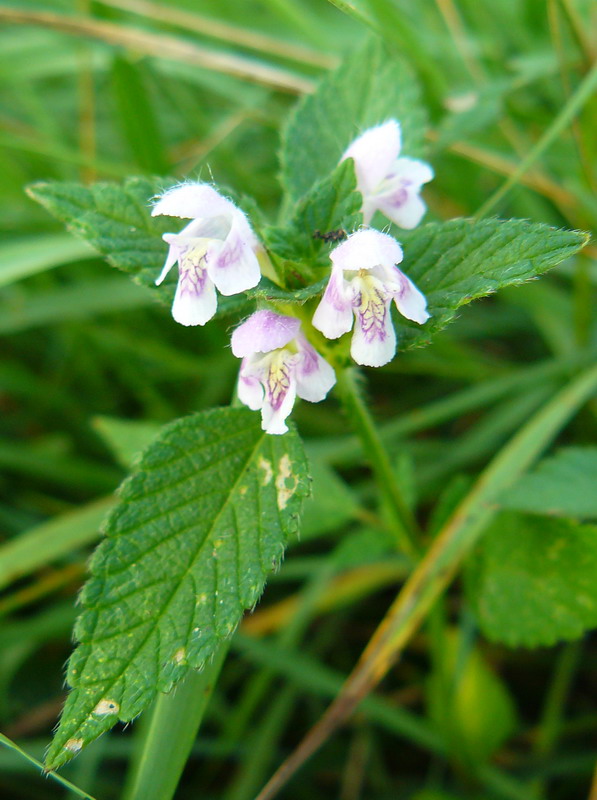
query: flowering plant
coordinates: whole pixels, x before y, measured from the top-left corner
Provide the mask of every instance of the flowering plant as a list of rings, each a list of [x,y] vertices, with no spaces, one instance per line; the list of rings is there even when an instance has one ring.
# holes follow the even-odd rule
[[[174,729],[187,750],[243,613],[257,604],[268,578],[300,531],[303,507],[310,496],[314,537],[342,530],[359,551],[355,563],[349,546],[325,558],[323,542],[307,553],[296,574],[308,574],[304,616],[294,614],[294,598],[283,600],[259,630],[289,620],[287,644],[314,611],[359,595],[363,585],[355,574],[346,592],[337,574],[348,561],[356,569],[378,557],[377,586],[403,582],[401,591],[324,720],[290,763],[290,771],[340,724],[385,675],[428,612],[438,611],[429,630],[438,666],[434,697],[450,703],[437,716],[450,732],[460,694],[445,698],[445,669],[478,665],[465,695],[484,718],[482,746],[465,725],[452,738],[467,745],[459,769],[481,751],[486,760],[509,734],[514,713],[500,692],[498,679],[484,662],[466,660],[478,630],[500,642],[533,646],[578,636],[597,620],[592,533],[581,520],[595,512],[588,489],[579,503],[565,488],[582,479],[595,454],[556,454],[556,473],[576,476],[557,481],[553,512],[569,516],[544,523],[555,553],[564,550],[570,563],[588,565],[571,591],[543,592],[540,578],[552,568],[554,558],[546,554],[539,569],[525,547],[538,537],[536,485],[546,486],[541,466],[524,486],[526,469],[597,387],[595,368],[574,376],[570,361],[547,365],[548,380],[520,404],[517,397],[459,450],[451,447],[453,407],[467,413],[504,396],[529,374],[499,375],[491,388],[475,386],[495,362],[470,359],[479,342],[445,338],[429,356],[407,353],[432,343],[470,301],[537,277],[586,245],[585,234],[525,220],[485,218],[498,193],[473,217],[448,218],[457,204],[446,201],[444,165],[438,148],[425,162],[425,113],[408,68],[380,43],[371,41],[300,101],[282,133],[280,205],[266,175],[259,202],[235,192],[245,181],[226,189],[217,181],[136,177],[119,184],[36,184],[28,192],[145,289],[110,296],[112,302],[144,305],[156,299],[172,312],[153,317],[151,347],[138,335],[124,343],[139,369],[127,363],[117,375],[134,384],[136,404],[146,404],[155,420],[175,415],[165,393],[156,400],[155,382],[179,385],[179,416],[166,424],[125,425],[136,433],[122,445],[118,423],[102,414],[97,428],[131,471],[111,504],[81,597],[75,649],[66,672],[70,691],[46,764],[58,768],[119,721],[131,722],[158,697],[132,785],[135,800],[163,784],[145,779],[156,752],[161,765]],[[457,641],[439,600],[474,547],[478,566],[462,611],[468,627]],[[412,730],[436,755],[450,749],[434,730],[393,715],[392,730]],[[510,430],[512,438],[470,488],[470,475],[453,477],[455,470],[487,457],[487,441],[497,448]],[[380,413],[398,417],[378,427],[363,384],[370,376]],[[459,379],[472,382],[458,396],[444,400],[441,393]],[[570,342],[551,327],[547,337],[568,354]],[[519,313],[498,318],[518,335]],[[311,671],[285,656],[298,680]],[[511,608],[539,608],[539,612],[513,616]],[[567,305],[548,293],[545,300],[559,310]],[[424,385],[434,369],[439,380],[430,391]],[[177,781],[184,759],[176,759],[171,773]],[[555,376],[570,383],[554,395]],[[406,438],[429,428],[432,435],[410,441]],[[94,536],[98,527],[96,506],[90,509]],[[392,703],[377,716],[388,724]],[[430,393],[424,410],[419,408],[419,393]],[[484,305],[482,319],[490,319],[495,307]],[[472,774],[475,781],[490,769],[485,765]],[[266,743],[273,716],[260,734]],[[266,136],[261,147],[274,159]],[[252,707],[252,692],[239,712]],[[512,559],[517,580],[506,571]],[[178,343],[190,348],[181,358]]]

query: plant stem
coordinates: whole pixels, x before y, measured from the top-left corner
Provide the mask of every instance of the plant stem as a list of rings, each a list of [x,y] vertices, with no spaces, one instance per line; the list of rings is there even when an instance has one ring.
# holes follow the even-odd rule
[[[364,451],[368,456],[380,490],[389,508],[394,529],[401,548],[411,556],[416,556],[418,549],[416,535],[417,525],[399,486],[387,452],[381,440],[369,410],[361,395],[357,382],[357,371],[353,368],[337,369],[337,388],[348,416],[361,440]]]

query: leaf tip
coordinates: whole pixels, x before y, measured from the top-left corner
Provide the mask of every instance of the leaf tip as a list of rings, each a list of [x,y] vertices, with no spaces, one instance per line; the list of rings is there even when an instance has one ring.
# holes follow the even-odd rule
[[[50,186],[49,182],[39,181],[25,186],[25,192],[29,197],[37,202],[43,202],[42,200],[44,193],[45,189]]]

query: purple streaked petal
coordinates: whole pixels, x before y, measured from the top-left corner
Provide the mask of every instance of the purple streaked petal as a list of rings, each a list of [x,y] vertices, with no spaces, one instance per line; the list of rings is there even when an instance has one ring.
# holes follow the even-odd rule
[[[412,191],[407,191],[401,187],[394,195],[388,195],[380,196],[377,201],[377,205],[380,211],[390,220],[403,229],[410,230],[416,227],[421,221],[427,209],[425,204],[418,194]]]
[[[375,195],[370,199],[382,213],[402,228],[411,229],[417,226],[425,214],[426,206],[419,196],[422,185],[433,179],[434,173],[430,166],[424,162],[415,159],[401,158],[396,161],[391,174],[379,189],[379,193]]]
[[[401,283],[399,291],[394,294],[394,300],[399,311],[405,317],[422,325],[431,317],[427,310],[427,302],[425,296],[407,276],[399,270],[395,270],[401,275]]]
[[[269,357],[263,360],[267,363],[267,370],[265,374],[265,401],[271,406],[273,410],[277,410],[283,403],[286,395],[295,379],[295,370],[298,356],[283,348],[272,353]]]
[[[396,337],[392,322],[389,308],[390,304],[389,298],[383,304],[383,310],[376,309],[372,319],[371,311],[363,308],[354,312],[356,317],[354,331],[351,342],[351,355],[355,362],[364,366],[379,367],[384,365],[391,361],[395,354],[396,348]]]
[[[345,283],[342,271],[338,269],[333,269],[325,291],[312,319],[313,326],[319,330],[329,339],[336,339],[351,329],[353,324],[351,295]]]
[[[233,332],[231,342],[232,351],[234,355],[241,358],[258,352],[267,353],[279,348],[283,347],[296,337],[300,329],[300,319],[277,314],[269,310],[260,310],[253,314]]]
[[[189,223],[178,233],[164,233],[162,239],[170,246],[164,266],[155,284],[160,285],[174,264],[181,259],[186,251],[200,244],[200,239],[208,239],[213,233],[216,227],[223,231],[222,238],[226,235],[230,227],[230,223],[226,224],[225,230],[223,230],[223,217],[217,217],[212,220],[193,220]]]
[[[186,182],[171,188],[158,198],[153,207],[152,216],[161,215],[195,219],[230,213],[236,208],[233,203],[222,196],[210,184],[198,182]]]
[[[389,266],[402,262],[403,252],[399,243],[392,237],[373,229],[366,229],[355,232],[333,250],[331,251],[330,256],[334,266],[349,271],[356,271],[362,269],[371,269],[379,265]]]
[[[400,125],[397,121],[392,119],[383,124],[368,129],[349,146],[342,156],[341,161],[347,158],[353,158],[355,163],[355,170],[359,190],[364,194],[371,193],[390,171],[399,154],[401,143]]]
[[[304,337],[300,336],[298,340],[300,357],[296,369],[297,393],[299,397],[310,402],[319,402],[323,400],[336,382],[335,372],[329,363],[322,357],[318,353]]]
[[[259,367],[254,361],[252,357],[242,359],[237,389],[238,397],[241,402],[252,410],[258,410],[262,408],[264,397],[264,389],[262,384],[263,376]]]
[[[173,318],[182,325],[189,326],[203,325],[215,315],[217,308],[217,299],[215,289],[205,270],[194,266],[184,269],[179,267],[179,278],[172,309]]]
[[[291,372],[287,388],[276,396],[276,402],[274,406],[270,401],[267,390],[262,409],[262,429],[269,434],[277,435],[286,433],[288,429],[285,421],[292,410],[296,396],[296,380]]]
[[[396,339],[390,316],[390,305],[392,297],[385,284],[369,272],[364,276],[355,277],[353,281],[355,292],[354,310],[355,318],[354,332],[351,342],[351,355],[357,363],[369,366],[380,366],[390,361],[395,352],[396,344]]]
[[[233,218],[230,230],[223,244],[214,243],[207,254],[207,268],[211,278],[220,292],[227,296],[237,294],[253,287],[259,283],[261,276],[259,263],[254,250],[256,239],[250,227],[240,211]]]

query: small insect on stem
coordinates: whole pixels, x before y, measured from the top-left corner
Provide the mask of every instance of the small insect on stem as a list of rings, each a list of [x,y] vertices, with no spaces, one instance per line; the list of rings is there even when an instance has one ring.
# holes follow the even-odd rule
[[[313,233],[313,239],[320,239],[326,242],[338,242],[343,240],[347,238],[348,234],[344,229],[339,229],[330,231],[326,233],[322,233],[318,228]]]

